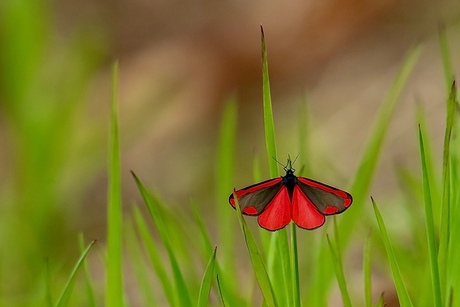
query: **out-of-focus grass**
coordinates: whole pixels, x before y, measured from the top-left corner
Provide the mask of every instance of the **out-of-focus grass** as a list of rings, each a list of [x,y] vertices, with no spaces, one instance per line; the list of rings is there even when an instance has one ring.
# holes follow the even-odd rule
[[[294,225],[274,233],[253,231],[239,211],[234,212],[226,201],[233,188],[234,158],[237,141],[237,102],[233,96],[226,104],[222,116],[216,165],[215,194],[218,224],[210,230],[201,212],[202,204],[190,201],[195,213],[188,217],[181,208],[165,202],[153,188],[144,186],[139,177],[134,179],[151,215],[145,217],[137,205],[122,217],[119,149],[115,98],[112,105],[110,144],[110,188],[106,268],[97,268],[83,261],[89,249],[83,250],[76,268],[84,265],[84,278],[76,279],[76,270],[68,278],[69,270],[55,268],[63,264],[72,265],[76,257],[46,260],[63,238],[73,235],[56,213],[74,197],[61,187],[61,174],[80,168],[76,160],[70,160],[73,139],[78,130],[75,118],[91,75],[101,55],[86,47],[81,37],[70,38],[69,48],[59,49],[59,56],[48,54],[51,32],[47,19],[48,7],[40,2],[2,1],[0,5],[0,82],[1,111],[12,154],[7,184],[1,187],[0,240],[0,306],[38,306],[45,305],[94,306],[105,297],[107,306],[120,306],[131,303],[123,271],[132,268],[135,272],[129,285],[138,284],[136,302],[142,305],[201,306],[251,306],[258,304],[269,306],[325,306],[332,302],[331,289],[337,285],[341,292],[344,305],[384,306],[384,296],[373,297],[372,293],[383,293],[372,280],[372,268],[376,267],[394,283],[401,305],[429,306],[433,305],[456,306],[460,289],[460,257],[459,194],[460,140],[459,107],[456,88],[452,83],[452,63],[445,33],[441,32],[440,41],[448,95],[443,164],[439,166],[433,158],[430,138],[422,114],[418,118],[422,125],[420,137],[421,174],[403,174],[401,193],[415,195],[419,203],[397,203],[412,213],[408,221],[406,241],[401,241],[388,225],[389,218],[378,210],[386,204],[374,205],[377,229],[368,192],[380,156],[385,154],[383,143],[396,104],[420,53],[417,47],[409,53],[383,102],[354,178],[349,180],[355,201],[351,208],[337,219],[332,237],[330,217],[323,229],[299,235]],[[262,35],[263,109],[266,151],[270,176],[278,176],[275,124],[270,92],[267,43]],[[350,281],[350,242],[363,249],[364,295],[355,296],[363,288]],[[307,157],[306,151],[311,150],[306,123],[307,102],[302,102],[298,118],[300,157]],[[91,272],[107,269],[107,286],[103,291]],[[261,156],[247,157],[254,160],[254,178],[260,181]],[[239,235],[246,240],[247,254],[237,246]],[[375,228],[365,243],[362,239],[362,229]],[[296,173],[309,168],[306,160]],[[435,175],[442,168],[442,183]],[[236,228],[240,220],[242,235]]]

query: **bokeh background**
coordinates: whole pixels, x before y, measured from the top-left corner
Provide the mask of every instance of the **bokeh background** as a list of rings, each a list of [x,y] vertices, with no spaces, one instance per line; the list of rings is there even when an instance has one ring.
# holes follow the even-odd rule
[[[112,64],[118,60],[120,67],[119,91],[124,207],[141,200],[128,170],[135,170],[147,186],[154,187],[167,200],[188,211],[188,201],[191,196],[205,209],[208,227],[215,228],[215,206],[227,206],[216,202],[213,193],[219,127],[224,103],[230,96],[238,100],[238,127],[235,157],[236,165],[234,183],[236,187],[252,184],[252,165],[254,157],[260,157],[264,178],[268,175],[263,135],[260,45],[260,24],[264,25],[266,36],[279,159],[299,153],[298,122],[304,120],[308,129],[308,157],[299,156],[297,164],[309,166],[310,177],[345,189],[355,171],[378,109],[407,51],[419,43],[424,50],[391,122],[384,152],[372,188],[372,195],[385,202],[399,197],[395,165],[416,171],[419,166],[417,147],[415,109],[417,103],[425,107],[437,159],[441,157],[446,90],[439,48],[439,30],[445,31],[452,51],[453,67],[459,67],[460,6],[456,1],[395,0],[303,1],[145,1],[72,1],[2,0],[0,4],[0,270],[0,301],[7,306],[28,304],[43,295],[44,263],[52,263],[56,273],[73,264],[78,253],[77,234],[82,232],[87,239],[97,238],[104,246],[106,229],[107,143]],[[298,119],[301,104],[307,104],[308,118]],[[101,269],[94,272],[95,280],[104,280]],[[394,224],[405,222],[394,218]]]

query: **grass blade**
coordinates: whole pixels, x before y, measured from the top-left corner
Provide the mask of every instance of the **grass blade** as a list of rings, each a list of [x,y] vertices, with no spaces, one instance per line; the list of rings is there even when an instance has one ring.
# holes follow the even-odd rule
[[[380,109],[362,158],[349,193],[353,194],[353,204],[348,215],[339,221],[338,225],[341,235],[341,242],[345,248],[350,241],[352,232],[347,230],[355,228],[358,221],[362,220],[364,205],[382,149],[384,141],[395,106],[416,63],[421,53],[421,48],[417,47],[410,51],[406,57],[391,86],[389,91]],[[327,305],[327,295],[333,272],[330,263],[331,259],[326,245],[322,244],[319,250],[318,261],[316,264],[314,274],[314,284],[310,287],[308,300],[311,305],[316,306],[323,306]]]
[[[299,272],[298,252],[297,239],[297,226],[293,223],[291,223],[291,249],[290,251],[291,261],[290,265],[291,269],[292,287],[293,307],[300,307],[301,305],[300,287]]]
[[[286,228],[284,228],[271,235],[269,251],[267,256],[269,260],[268,266],[271,279],[275,282],[275,287],[279,295],[279,303],[282,305],[292,305],[292,281],[290,265],[290,252]],[[270,88],[267,54],[265,38],[263,27],[261,24],[261,39],[262,61],[263,93],[264,128],[265,138],[270,177],[278,177],[278,165],[275,159],[277,158],[275,136],[273,113]]]
[[[145,188],[140,181],[133,171],[132,174],[135,180],[139,190],[149,210],[151,216],[158,230],[161,239],[166,249],[169,259],[175,282],[176,296],[179,300],[179,305],[184,306],[193,306],[192,302],[185,280],[179,267],[178,262],[173,250],[172,245],[168,237],[168,232],[166,226],[165,228],[163,217],[159,208],[160,204],[158,200],[151,195]]]
[[[370,236],[368,236],[365,246],[364,250],[363,261],[363,267],[364,283],[365,305],[367,307],[371,307],[372,305],[372,289],[371,260],[371,244]]]
[[[443,160],[443,167],[442,171],[443,177],[442,184],[443,190],[442,195],[441,216],[439,241],[439,254],[438,254],[440,270],[440,277],[442,288],[446,288],[447,253],[448,253],[451,231],[451,195],[450,188],[451,184],[450,163],[451,142],[455,115],[456,111],[456,107],[458,104],[455,80],[452,84],[447,102],[447,108],[446,125],[444,137]]]
[[[265,37],[263,27],[261,24],[261,38],[262,60],[263,91],[263,96],[264,126],[266,146],[267,153],[269,166],[270,176],[274,177],[278,176],[278,165],[275,159],[277,158],[276,150],[275,135],[274,122],[269,79],[268,64],[266,46]]]
[[[217,247],[216,245],[212,254],[205,271],[200,288],[200,292],[199,294],[197,307],[204,307],[208,306],[209,297],[211,289],[212,281],[212,279],[214,275],[214,270],[216,262],[216,255]]]
[[[133,223],[129,223],[126,228],[126,243],[132,269],[134,275],[137,282],[138,287],[140,295],[142,295],[144,300],[142,305],[151,307],[158,306],[158,304],[155,299],[154,294],[152,290],[153,286],[149,279],[148,273],[141,249],[139,245],[139,241],[136,235],[135,228]]]
[[[424,142],[424,133],[421,126],[419,126],[419,136],[423,181],[423,185],[425,208],[426,226],[428,243],[428,247],[432,282],[434,304],[437,306],[442,306],[441,292],[440,283],[436,242],[435,237],[436,236],[434,227],[432,203],[430,182],[426,158]]]
[[[118,63],[115,63],[113,69],[113,77],[111,111],[111,121],[109,139],[109,173],[108,210],[108,214],[107,253],[106,293],[106,306],[114,307],[123,305],[123,288],[122,265],[122,219],[121,196],[120,154],[119,142],[118,119]]]
[[[336,219],[334,217],[334,230],[335,244],[331,241],[329,235],[326,235],[327,240],[329,247],[333,260],[332,262],[336,273],[336,277],[342,297],[344,307],[351,307],[352,305],[350,297],[348,291],[342,263],[342,258],[340,250]]]
[[[178,305],[174,291],[172,283],[165,269],[164,262],[160,255],[157,246],[153,240],[150,233],[146,223],[142,215],[137,207],[134,207],[134,216],[140,236],[146,248],[150,261],[157,276],[169,305],[173,306]]]
[[[88,253],[91,249],[95,243],[96,242],[95,240],[90,243],[77,262],[61,295],[56,305],[57,307],[61,307],[68,306],[68,305],[73,288],[74,284],[75,284],[76,278],[77,273],[82,265]]]
[[[219,223],[219,230],[220,242],[222,242],[219,247],[222,257],[222,266],[231,271],[235,270],[233,258],[235,242],[234,221],[231,214],[228,214],[229,209],[228,202],[228,197],[233,188],[232,181],[233,183],[234,156],[237,125],[237,102],[234,95],[226,103],[224,109],[220,127],[220,133],[217,154],[215,181],[217,194],[216,195],[218,204],[217,208]]]
[[[96,300],[94,292],[94,288],[93,286],[89,268],[87,262],[84,262],[83,265],[85,280],[86,287],[88,300],[87,301],[87,306],[90,307],[96,307]],[[81,253],[84,253],[85,248],[83,234],[80,234],[79,239],[79,241]]]
[[[245,240],[246,244],[250,257],[253,269],[259,286],[265,301],[265,303],[268,307],[272,307],[277,306],[274,294],[267,270],[261,254],[259,249],[252,234],[249,230],[247,225],[242,215],[241,210],[239,206],[238,200],[235,191],[234,193],[235,205],[237,212],[238,218]]]
[[[383,219],[377,206],[373,198],[371,198],[375,214],[378,224],[383,241],[386,250],[390,265],[400,305],[403,307],[408,307],[413,305],[401,276],[399,266],[391,243]]]
[[[451,58],[451,54],[448,42],[446,33],[446,29],[444,27],[440,27],[438,33],[439,45],[441,53],[441,57],[443,65],[444,74],[445,74],[446,87],[446,91],[449,91],[454,80],[453,79],[454,74],[453,69],[452,61]]]
[[[221,283],[220,282],[220,281],[218,273],[216,276],[216,280],[219,296],[221,304],[222,307],[225,307],[226,306],[224,297],[222,291]]]

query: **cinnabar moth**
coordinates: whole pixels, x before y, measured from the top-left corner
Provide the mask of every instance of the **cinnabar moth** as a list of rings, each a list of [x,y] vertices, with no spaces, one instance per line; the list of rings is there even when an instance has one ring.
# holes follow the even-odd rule
[[[250,186],[236,191],[239,205],[243,214],[254,216],[258,216],[258,222],[261,227],[270,231],[275,231],[283,228],[292,221],[299,227],[306,229],[316,229],[324,224],[326,215],[331,215],[340,213],[346,210],[352,204],[352,196],[347,192],[307,178],[295,176],[291,161],[288,157],[287,165],[284,168],[286,175],[259,183]],[[230,204],[235,208],[234,194],[232,193],[229,198]]]

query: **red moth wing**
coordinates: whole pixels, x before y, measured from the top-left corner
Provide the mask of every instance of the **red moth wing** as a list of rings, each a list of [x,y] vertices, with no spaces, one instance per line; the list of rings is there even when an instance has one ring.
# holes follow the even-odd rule
[[[275,231],[280,229],[286,226],[291,220],[291,202],[289,198],[289,194],[286,186],[282,186],[282,187],[279,191],[267,205],[264,211],[260,214],[258,218],[258,222],[261,227],[271,231]]]
[[[352,197],[349,193],[324,184],[313,180],[302,177],[297,177],[298,181],[298,186],[305,196],[316,208],[321,214],[328,215],[340,213],[344,211],[351,205],[352,201]]]
[[[325,218],[323,214],[319,212],[317,208],[301,189],[299,185],[295,185],[292,198],[292,219],[296,225],[302,228],[309,229],[314,229],[319,227],[323,225],[325,221]]]
[[[275,196],[280,190],[283,185],[281,176],[278,178],[272,179],[256,184],[250,186],[236,191],[236,196],[237,196],[239,205],[243,214],[250,215],[258,215],[262,213]],[[235,204],[233,192],[229,197],[229,202],[235,209]]]

